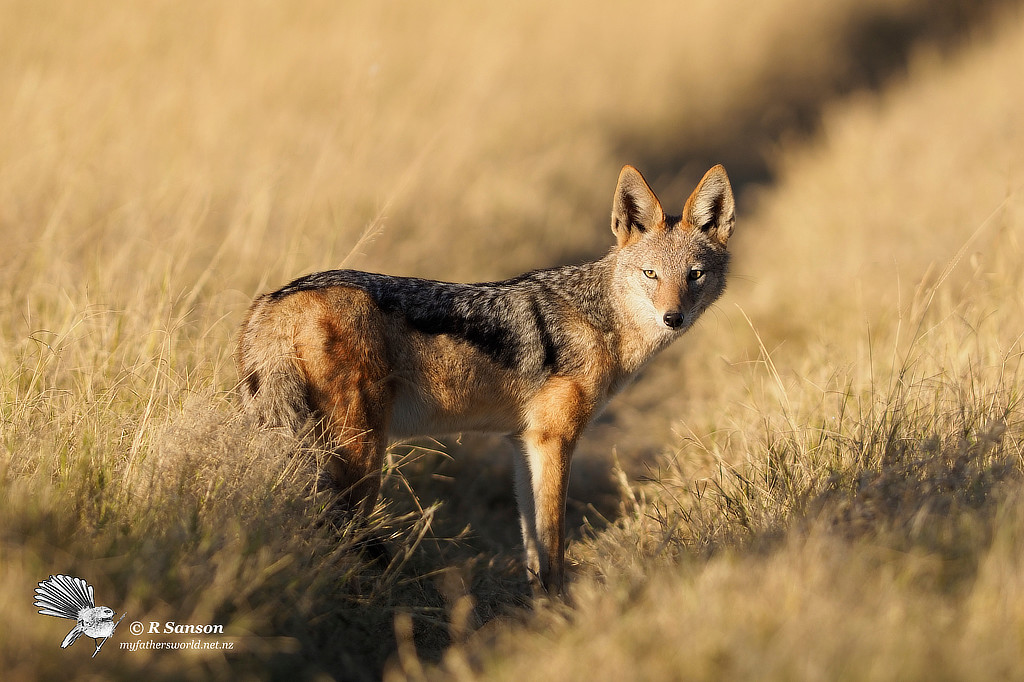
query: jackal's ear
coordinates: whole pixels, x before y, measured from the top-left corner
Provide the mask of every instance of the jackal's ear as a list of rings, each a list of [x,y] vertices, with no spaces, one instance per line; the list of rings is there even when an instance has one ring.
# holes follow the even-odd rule
[[[622,247],[637,240],[647,230],[665,229],[665,217],[661,204],[639,171],[627,164],[620,172],[613,202],[611,221],[611,228],[617,238],[618,246]]]
[[[730,182],[723,165],[716,165],[707,172],[686,202],[683,213],[684,222],[707,233],[722,246],[726,246],[728,240],[731,235],[735,221],[735,204]]]

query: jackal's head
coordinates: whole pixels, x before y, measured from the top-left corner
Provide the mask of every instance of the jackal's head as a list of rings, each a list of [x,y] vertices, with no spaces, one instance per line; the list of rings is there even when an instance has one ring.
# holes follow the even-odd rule
[[[719,164],[708,171],[685,203],[681,217],[665,215],[659,201],[639,171],[627,165],[621,171],[614,197],[611,226],[617,240],[615,274],[616,300],[643,330],[655,338],[667,339],[688,329],[694,322],[723,292],[729,258],[727,243],[733,229],[735,218],[733,193],[725,169]]]

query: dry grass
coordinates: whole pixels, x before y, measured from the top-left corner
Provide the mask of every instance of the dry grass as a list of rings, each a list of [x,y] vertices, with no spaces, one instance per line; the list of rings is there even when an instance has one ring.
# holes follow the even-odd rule
[[[98,3],[4,2],[0,38],[0,230],[9,244],[0,266],[0,518],[1,662],[7,679],[95,677],[457,677],[843,679],[1020,677],[1021,363],[1024,100],[1015,83],[1024,57],[1024,21],[1011,8],[990,31],[982,3],[887,0],[827,4],[784,0],[752,6],[704,2],[479,5],[384,3]],[[487,279],[604,252],[613,180],[622,162],[637,164],[675,211],[702,170],[724,160],[743,192],[735,278],[719,309],[647,372],[588,434],[574,468],[570,519],[576,572],[570,606],[530,605],[518,564],[510,465],[503,445],[481,437],[441,445],[453,457],[410,446],[395,447],[383,504],[367,528],[330,517],[328,494],[312,491],[309,457],[282,457],[295,445],[249,429],[235,414],[230,353],[236,326],[251,296],[303,272],[344,265],[450,279]],[[58,571],[84,576],[100,600],[133,619],[224,624],[239,650],[229,653],[117,651],[122,632],[93,660],[86,644],[57,650],[61,629],[30,607],[33,584]],[[387,559],[367,549],[367,534],[386,537]]]
[[[1020,548],[1024,376],[1021,317],[1024,312],[1024,255],[1021,244],[1024,178],[1017,167],[1023,145],[1024,99],[995,75],[1023,62],[1024,24],[1016,14],[994,41],[948,61],[924,52],[907,75],[880,97],[858,97],[829,109],[819,139],[783,155],[778,186],[766,191],[747,227],[748,269],[765,262],[771,267],[732,289],[739,312],[724,310],[718,324],[706,324],[685,365],[715,385],[683,414],[678,451],[657,460],[648,481],[632,485],[616,524],[573,546],[584,575],[575,584],[573,610],[541,613],[524,626],[481,634],[479,645],[451,652],[445,670],[460,677],[511,679],[528,674],[557,679],[992,679],[1020,675],[1021,615],[1016,606]]]

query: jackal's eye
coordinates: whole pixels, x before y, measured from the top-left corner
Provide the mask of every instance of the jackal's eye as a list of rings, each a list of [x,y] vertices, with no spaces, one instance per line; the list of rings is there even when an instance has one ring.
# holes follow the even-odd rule
[[[699,280],[704,277],[704,271],[696,268],[690,270],[688,274],[688,279],[691,281],[695,281]]]
[[[652,279],[657,279],[657,274],[655,270],[651,269],[643,269],[643,273],[647,278]]]

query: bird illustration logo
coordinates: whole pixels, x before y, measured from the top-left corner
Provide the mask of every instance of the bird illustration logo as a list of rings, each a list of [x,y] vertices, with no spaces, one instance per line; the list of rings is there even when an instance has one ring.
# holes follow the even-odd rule
[[[64,639],[60,646],[65,648],[71,645],[83,634],[93,638],[96,643],[96,650],[92,653],[93,658],[126,615],[124,613],[116,623],[112,620],[116,612],[105,606],[96,607],[93,587],[81,578],[65,575],[52,575],[46,580],[38,583],[35,593],[36,597],[34,606],[40,607],[38,613],[77,621],[75,626]]]

